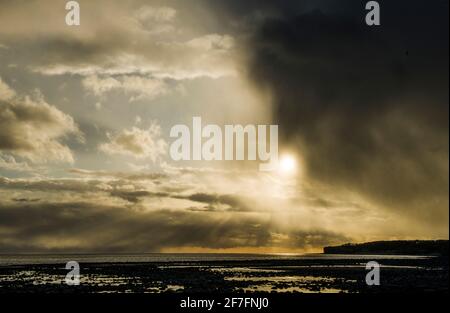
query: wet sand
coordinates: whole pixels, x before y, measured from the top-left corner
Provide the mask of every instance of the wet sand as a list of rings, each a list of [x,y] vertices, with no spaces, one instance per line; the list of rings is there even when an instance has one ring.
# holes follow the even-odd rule
[[[65,264],[6,265],[0,267],[0,293],[181,293],[281,292],[288,293],[372,293],[425,292],[448,292],[448,258],[435,257],[429,258],[412,258],[372,259],[381,263],[381,286],[368,286],[365,281],[365,277],[368,272],[365,268],[366,260],[343,257],[339,259],[322,259],[318,258],[304,259],[204,261],[101,263],[80,263],[81,284],[77,286],[69,286],[65,284],[65,277],[68,271],[64,268]]]

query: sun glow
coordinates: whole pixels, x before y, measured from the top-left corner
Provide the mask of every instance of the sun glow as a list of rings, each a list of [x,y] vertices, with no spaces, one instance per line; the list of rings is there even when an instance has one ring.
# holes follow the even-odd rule
[[[290,175],[294,175],[297,171],[297,162],[294,156],[290,155],[282,155],[279,161],[279,172],[283,174]]]

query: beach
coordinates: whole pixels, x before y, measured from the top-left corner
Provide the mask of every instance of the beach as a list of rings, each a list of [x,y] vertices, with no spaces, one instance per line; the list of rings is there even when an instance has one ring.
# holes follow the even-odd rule
[[[313,254],[309,255],[252,255],[218,254],[139,254],[137,255],[56,255],[0,256],[0,293],[260,293],[393,293],[416,292],[448,292],[448,258],[428,256],[344,255]],[[75,286],[65,284],[65,277],[69,271],[65,269],[65,263],[74,260],[80,263],[80,284]],[[380,285],[368,286],[365,279],[368,272],[366,265],[370,260],[380,263]]]

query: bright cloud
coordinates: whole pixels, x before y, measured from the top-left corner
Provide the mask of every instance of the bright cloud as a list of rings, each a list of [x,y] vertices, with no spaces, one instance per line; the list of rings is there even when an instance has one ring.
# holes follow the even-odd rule
[[[86,78],[82,81],[84,88],[90,91],[97,96],[101,96],[113,91],[116,90],[122,91],[126,94],[131,96],[130,100],[148,99],[152,99],[167,92],[167,87],[163,80],[142,77],[138,76],[121,76],[116,78],[112,77],[99,78],[98,76],[94,75]]]
[[[167,144],[164,139],[161,138],[161,129],[155,122],[147,129],[141,129],[133,126],[131,129],[125,129],[115,135],[108,134],[109,142],[100,145],[100,150],[108,154],[116,154],[130,156],[141,159],[148,158],[154,162],[161,158],[166,152],[167,148]]]
[[[11,90],[8,86],[3,83],[0,86],[3,91],[0,100],[0,151],[1,151],[25,158],[35,163],[58,162],[66,162],[73,163],[74,159],[71,150],[61,140],[72,134],[82,141],[82,135],[72,117],[64,113],[55,107],[47,103],[39,92],[32,96],[15,96],[15,92]]]

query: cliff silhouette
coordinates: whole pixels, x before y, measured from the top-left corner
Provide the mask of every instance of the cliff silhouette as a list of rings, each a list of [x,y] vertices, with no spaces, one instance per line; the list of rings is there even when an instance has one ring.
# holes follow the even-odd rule
[[[332,246],[324,247],[323,252],[327,254],[378,254],[401,255],[426,255],[449,256],[449,240],[398,240],[396,241],[379,241],[363,243],[349,243],[338,246]]]

